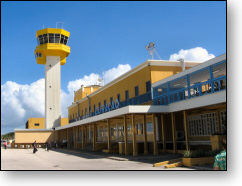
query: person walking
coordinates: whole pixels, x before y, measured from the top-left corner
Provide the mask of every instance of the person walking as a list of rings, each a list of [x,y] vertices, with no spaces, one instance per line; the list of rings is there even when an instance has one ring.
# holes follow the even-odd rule
[[[49,142],[47,142],[47,150],[48,152],[51,148],[51,143]]]
[[[39,150],[37,148],[36,139],[32,145],[33,147],[33,153],[35,153]]]
[[[57,147],[57,142],[55,140],[54,144],[55,150]]]
[[[7,147],[7,142],[5,140],[4,145],[5,151]]]

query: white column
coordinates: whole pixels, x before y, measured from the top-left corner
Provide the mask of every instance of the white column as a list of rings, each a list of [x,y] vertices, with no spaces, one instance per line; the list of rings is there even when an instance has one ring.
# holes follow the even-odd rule
[[[60,64],[60,57],[58,56],[46,56],[45,73],[45,128],[48,129],[60,126],[61,118],[61,102],[60,95],[61,81],[60,77],[61,73]]]

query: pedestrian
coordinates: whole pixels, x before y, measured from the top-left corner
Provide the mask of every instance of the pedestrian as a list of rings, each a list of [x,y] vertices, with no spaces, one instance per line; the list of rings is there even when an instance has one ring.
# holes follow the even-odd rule
[[[4,145],[5,151],[7,147],[7,142],[5,140]]]
[[[48,143],[47,141],[44,145],[45,149],[46,152],[48,148]]]
[[[215,156],[215,162],[213,166],[214,168],[214,170],[226,170],[226,140],[223,140],[222,145],[223,151],[222,151],[218,154]]]
[[[55,150],[57,147],[57,142],[55,140],[54,144]]]
[[[32,145],[33,147],[33,153],[35,153],[39,150],[37,148],[36,139]]]
[[[49,142],[47,142],[47,150],[48,152],[51,148],[51,143]]]

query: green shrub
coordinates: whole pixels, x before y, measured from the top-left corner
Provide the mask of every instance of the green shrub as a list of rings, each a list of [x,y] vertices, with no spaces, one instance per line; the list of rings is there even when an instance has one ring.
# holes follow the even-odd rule
[[[198,150],[192,151],[188,150],[183,153],[184,158],[192,158],[207,157],[213,157],[217,155],[217,154],[221,152],[218,150],[212,151]]]

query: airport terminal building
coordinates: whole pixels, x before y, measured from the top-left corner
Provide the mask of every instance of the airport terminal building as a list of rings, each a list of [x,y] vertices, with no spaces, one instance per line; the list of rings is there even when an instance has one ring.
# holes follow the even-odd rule
[[[183,71],[180,61],[148,60],[128,72],[102,87],[95,85],[81,88],[75,92],[74,101],[68,108],[69,125],[54,128],[58,138],[59,145],[61,145],[63,140],[67,140],[67,147],[75,149],[102,150],[105,152],[117,152],[121,154],[133,154],[133,155],[153,153],[155,155],[160,152],[181,153],[188,149],[206,149],[211,150],[219,147],[219,143],[214,141],[214,136],[221,136],[226,139],[227,128],[226,109],[226,53],[208,61],[202,63],[192,62],[185,62],[185,68]]]

